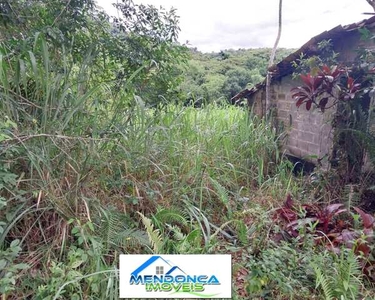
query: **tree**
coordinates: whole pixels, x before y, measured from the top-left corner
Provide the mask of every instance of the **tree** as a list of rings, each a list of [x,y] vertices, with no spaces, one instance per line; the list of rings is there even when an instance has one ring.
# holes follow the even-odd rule
[[[8,58],[16,59],[32,50],[34,45],[36,36],[42,35],[52,50],[50,56],[55,69],[59,69],[62,57],[80,65],[89,55],[92,82],[95,87],[104,82],[115,87],[114,92],[120,92],[124,91],[128,94],[134,93],[142,97],[144,101],[150,104],[154,104],[174,97],[180,80],[180,72],[175,66],[185,58],[185,48],[177,44],[177,38],[179,31],[179,20],[174,9],[169,11],[149,5],[138,5],[129,0],[125,0],[115,5],[122,16],[112,20],[106,13],[98,9],[94,0],[26,0],[22,1],[0,1],[0,50],[6,53]]]
[[[269,62],[268,67],[269,68],[273,65],[276,52],[279,41],[281,36],[282,28],[282,0],[279,0],[279,15],[278,32],[276,40],[273,48],[272,51]],[[266,118],[271,107],[270,102],[270,87],[272,76],[271,72],[268,70],[266,78]]]
[[[374,10],[375,12],[375,0],[366,0],[369,4]]]
[[[176,9],[172,8],[168,11],[160,7],[159,9],[152,5],[135,4],[130,0],[123,0],[121,3],[113,4],[123,16],[114,19],[114,26],[118,35],[122,42],[121,47],[117,49],[123,65],[131,66],[131,68],[123,68],[117,79],[122,80],[125,84],[135,71],[142,69],[138,74],[138,79],[134,85],[138,93],[146,103],[153,105],[166,101],[179,100],[178,87],[181,81],[181,71],[176,66],[187,61],[186,47],[180,46],[177,42],[178,34],[180,30],[179,25],[179,18],[176,13]]]
[[[202,53],[190,48],[190,58],[188,62],[187,67],[184,71],[184,80],[181,85],[181,92],[186,95],[187,99],[194,98],[204,98],[205,101],[212,102],[221,99],[228,100],[245,88],[250,88],[263,81],[267,73],[267,67],[272,49],[266,48],[250,49],[226,50],[216,53]],[[293,50],[280,48],[277,52],[275,60],[279,60],[289,55]],[[222,59],[224,55],[227,59]]]
[[[48,1],[44,0],[27,0],[23,1],[2,1],[0,4],[0,18],[1,40],[13,54],[17,54],[24,48],[28,47],[34,43],[35,34],[43,33],[48,41],[58,47],[73,45],[71,44],[74,39],[73,49],[73,55],[81,55],[92,42],[96,42],[96,37],[101,35],[106,26],[105,22],[108,21],[108,16],[103,12],[98,11],[94,0],[83,0],[79,1],[75,0],[68,1],[52,0]]]
[[[229,70],[226,74],[226,80],[224,83],[223,91],[227,99],[229,99],[233,97],[239,92],[242,90],[251,82],[253,74],[252,71],[242,67],[236,67]]]

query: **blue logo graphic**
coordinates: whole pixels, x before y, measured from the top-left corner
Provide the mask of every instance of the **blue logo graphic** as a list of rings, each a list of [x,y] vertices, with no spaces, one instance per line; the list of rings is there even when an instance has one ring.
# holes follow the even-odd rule
[[[208,294],[203,294],[206,286],[219,285],[221,284],[217,277],[212,274],[190,274],[186,272],[178,266],[171,263],[160,256],[156,255],[148,259],[131,273],[129,285],[144,285],[146,292],[157,292],[173,294],[174,293],[187,293],[192,294],[198,297],[203,297],[205,298],[214,296],[218,294],[206,295]]]

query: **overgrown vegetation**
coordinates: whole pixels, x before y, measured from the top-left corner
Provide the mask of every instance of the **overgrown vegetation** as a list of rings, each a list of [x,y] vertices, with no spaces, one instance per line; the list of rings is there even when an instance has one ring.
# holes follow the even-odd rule
[[[230,106],[224,99],[244,84],[254,83],[264,75],[268,50],[242,51],[207,55],[195,54],[208,62],[197,78],[191,68],[182,73],[188,50],[176,43],[178,20],[176,13],[125,1],[117,5],[123,17],[114,20],[97,10],[93,1],[34,1],[5,1],[0,4],[0,254],[0,293],[3,299],[118,299],[118,256],[123,253],[159,253],[174,254],[231,253],[233,262],[233,299],[374,299],[371,283],[373,279],[374,251],[372,243],[373,217],[350,204],[345,211],[341,204],[326,206],[305,203],[309,193],[324,191],[324,186],[311,184],[308,179],[292,175],[292,165],[279,150],[280,138],[269,124],[248,112],[245,108]],[[204,98],[199,109],[186,105],[191,96],[194,101]],[[246,71],[243,82],[232,89],[238,74]],[[226,84],[217,86],[210,76],[225,79]],[[204,92],[192,89],[197,82]],[[190,66],[199,64],[190,59]],[[212,89],[204,89],[206,82]]]
[[[296,106],[300,107],[303,103],[308,111],[315,106],[323,112],[331,109],[335,111],[332,125],[335,130],[333,152],[330,158],[330,163],[337,174],[336,182],[338,187],[348,184],[356,183],[361,185],[361,190],[355,194],[361,199],[367,190],[373,190],[372,173],[368,166],[373,166],[375,157],[373,149],[375,144],[371,99],[374,92],[373,87],[373,70],[368,55],[359,56],[359,64],[348,66],[337,63],[330,67],[324,64],[311,66],[308,73],[299,75],[304,85],[291,89],[292,96],[296,101]],[[372,200],[370,196],[368,205],[372,206]],[[340,197],[344,196],[339,192]]]

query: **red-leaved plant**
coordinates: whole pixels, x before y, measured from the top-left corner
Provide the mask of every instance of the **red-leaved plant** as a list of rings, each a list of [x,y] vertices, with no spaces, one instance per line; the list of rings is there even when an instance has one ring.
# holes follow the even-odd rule
[[[345,101],[353,99],[359,91],[361,87],[360,83],[356,83],[354,79],[350,77],[348,69],[342,68],[338,66],[334,66],[331,68],[325,65],[314,75],[310,73],[305,75],[301,74],[300,77],[305,85],[303,86],[296,87],[291,90],[293,99],[296,100],[296,106],[299,107],[305,103],[307,110],[310,110],[313,104],[323,111],[335,105],[340,101]],[[327,106],[329,99],[333,99],[332,103],[328,108]]]
[[[355,228],[354,219],[344,205],[339,203],[326,206],[322,206],[314,204],[310,204],[296,205],[289,194],[286,200],[282,207],[276,209],[273,218],[280,227],[283,233],[287,233],[290,237],[299,238],[303,240],[306,230],[301,230],[310,224],[310,233],[313,237],[316,244],[325,246],[328,249],[336,253],[340,252],[340,247],[346,247],[354,250],[354,252],[362,257],[361,261],[364,273],[375,281],[375,261],[372,255],[373,247],[372,247],[375,219],[372,215],[366,213],[359,208],[355,207],[353,209],[356,213],[362,222],[362,228]],[[276,234],[274,237],[275,241],[279,241],[284,238],[284,234]]]

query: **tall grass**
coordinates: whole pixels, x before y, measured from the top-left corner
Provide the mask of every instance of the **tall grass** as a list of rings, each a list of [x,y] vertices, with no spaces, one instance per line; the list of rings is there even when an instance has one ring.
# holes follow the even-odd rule
[[[61,296],[68,297],[117,298],[116,266],[118,254],[156,251],[169,253],[210,252],[219,236],[234,239],[233,233],[227,232],[229,226],[246,240],[246,232],[239,212],[255,199],[272,194],[277,201],[283,199],[287,191],[293,189],[290,167],[279,151],[278,137],[266,123],[249,114],[245,108],[221,105],[209,105],[200,109],[175,105],[159,108],[147,108],[140,97],[123,92],[114,97],[109,86],[94,86],[90,80],[90,56],[79,67],[66,61],[58,68],[52,62],[51,53],[43,39],[37,39],[34,51],[12,59],[4,53],[0,56],[1,133],[3,138],[0,155],[3,171],[9,178],[0,194],[5,200],[5,208],[0,214],[0,221],[4,221],[0,235],[0,249],[8,249],[12,240],[20,239],[23,251],[13,258],[28,263],[29,269],[13,276],[22,283],[15,294],[17,298],[33,294],[42,299],[52,299]],[[172,231],[174,238],[169,238]]]

